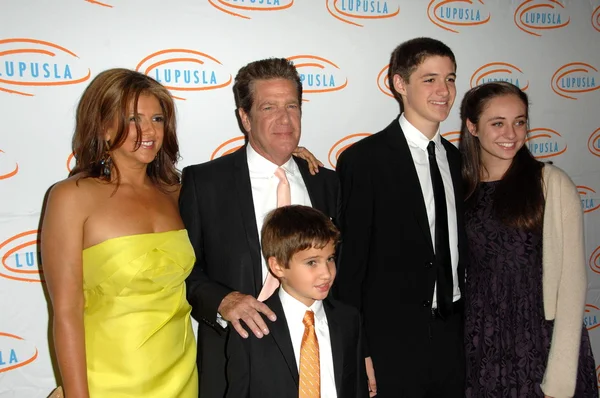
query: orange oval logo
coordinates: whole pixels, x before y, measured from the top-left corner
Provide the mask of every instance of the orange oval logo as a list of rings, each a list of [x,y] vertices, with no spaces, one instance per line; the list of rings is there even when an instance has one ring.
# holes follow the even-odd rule
[[[451,131],[449,132],[443,133],[442,136],[443,137],[451,143],[458,147],[458,146],[460,142],[460,138],[461,132],[459,131]]]
[[[0,271],[0,276],[4,277],[8,279],[26,282],[39,282],[43,281],[42,272],[38,263],[39,253],[38,249],[39,245],[37,230],[30,230],[18,234],[0,243],[0,258],[1,262]]]
[[[480,84],[499,81],[512,83],[524,91],[529,87],[529,82],[523,71],[518,67],[512,64],[503,62],[494,62],[483,65],[472,74],[470,81],[470,87],[472,88]]]
[[[588,140],[588,148],[591,153],[596,156],[600,157],[600,128],[599,128],[593,132],[590,136]]]
[[[37,87],[70,85],[83,83],[89,79],[91,75],[90,69],[84,66],[82,62],[76,54],[66,48],[50,42],[26,38],[0,39],[0,91],[27,96],[33,96]]]
[[[598,321],[598,317],[600,314],[600,308],[594,305],[590,304],[586,304],[584,312],[584,325],[588,331],[594,329],[600,325]]]
[[[540,37],[545,31],[566,27],[570,22],[570,18],[566,12],[565,6],[556,0],[527,0],[520,5],[515,11],[514,16],[514,23],[519,29],[531,35]]]
[[[38,355],[38,350],[33,344],[18,336],[0,331],[0,373],[11,371],[11,370],[22,367],[31,363],[37,359]]]
[[[491,19],[491,15],[487,8],[482,0],[431,0],[427,9],[427,15],[431,23],[447,31],[455,33],[459,33],[458,29],[468,27],[477,26],[488,23]]]
[[[337,161],[342,152],[349,147],[358,141],[373,134],[362,132],[349,135],[341,139],[334,144],[331,148],[328,154],[328,160],[330,165],[334,170],[336,167]]]
[[[14,160],[2,150],[0,150],[0,180],[7,179],[13,177],[18,173],[19,169],[18,163]]]
[[[567,151],[567,145],[564,139],[557,131],[547,128],[535,128],[528,131],[528,137],[525,142],[533,156],[537,159],[543,159],[558,156]]]
[[[219,89],[228,86],[233,80],[232,75],[225,69],[220,61],[209,55],[198,51],[187,49],[166,49],[151,54],[146,57],[136,66],[136,70],[153,78],[170,90],[175,98],[184,100],[181,93]]]
[[[596,273],[600,274],[600,246],[598,246],[590,256],[589,261],[589,266],[592,271]]]
[[[394,98],[394,96],[389,85],[388,74],[389,68],[389,64],[388,64],[380,71],[377,77],[377,85],[380,91],[384,94],[393,98]]]
[[[74,156],[74,153],[71,153],[68,157],[66,162],[66,166],[69,173],[73,170],[76,164],[76,160]]]
[[[297,55],[286,58],[290,61],[293,61],[295,66],[299,73],[303,88],[303,94],[309,94],[324,93],[342,90],[348,85],[348,79],[342,73],[338,65],[327,59],[322,57],[311,55]]]
[[[557,70],[552,77],[551,84],[552,90],[561,97],[576,100],[576,95],[593,91],[598,90],[600,87],[596,82],[599,76],[596,68],[589,64],[579,62],[575,62],[564,65]]]
[[[240,148],[245,144],[245,136],[242,135],[228,140],[223,143],[216,148],[211,155],[210,160],[224,156],[234,152]]]
[[[600,32],[600,6],[598,6],[593,12],[592,14],[591,21],[593,28],[599,32]]]
[[[371,20],[378,20],[395,17],[399,14],[400,8],[397,1],[387,0],[326,0],[327,11],[336,19],[345,23],[359,27],[363,27],[362,23]]]
[[[110,3],[106,1],[108,0],[105,0],[102,2],[94,0],[83,0],[86,2],[96,5],[108,8],[113,8],[113,5],[109,4]]]
[[[595,190],[587,186],[582,185],[578,185],[577,187],[580,197],[584,213],[588,213],[600,208],[600,199],[597,194]]]
[[[252,18],[246,15],[254,12],[275,11],[279,11],[287,9],[293,6],[295,0],[208,0],[209,3],[215,8],[227,14],[245,19],[250,19]]]

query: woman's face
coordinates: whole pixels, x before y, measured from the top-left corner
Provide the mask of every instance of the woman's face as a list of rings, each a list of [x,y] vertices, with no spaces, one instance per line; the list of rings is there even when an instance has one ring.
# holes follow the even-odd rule
[[[527,132],[527,106],[518,96],[511,94],[496,97],[490,100],[482,113],[477,126],[467,119],[467,126],[471,134],[479,139],[480,145],[480,158],[486,168],[492,167],[496,169],[500,166],[507,170],[516,154],[525,143]]]

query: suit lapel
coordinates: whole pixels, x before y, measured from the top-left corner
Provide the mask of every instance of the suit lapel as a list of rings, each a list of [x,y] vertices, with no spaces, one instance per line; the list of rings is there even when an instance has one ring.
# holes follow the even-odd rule
[[[325,212],[326,206],[324,200],[324,196],[320,185],[318,179],[311,175],[308,169],[308,166],[306,162],[300,160],[295,157],[293,157],[299,169],[311,201],[312,207],[320,210]]]
[[[397,119],[385,129],[390,148],[393,149],[390,166],[395,170],[394,177],[402,181],[407,190],[410,190],[409,194],[412,199],[412,203],[413,213],[426,241],[433,251],[432,239],[428,221],[427,212],[421,187],[418,176],[410,150],[407,141]]]
[[[344,363],[344,353],[343,344],[344,336],[341,325],[335,315],[334,306],[327,300],[323,301],[324,308],[327,318],[329,329],[333,361],[334,376],[338,398],[340,396],[341,392],[342,375]]]
[[[253,199],[246,153],[246,146],[244,146],[235,152],[234,169],[234,177],[238,201],[242,217],[242,222],[244,226],[254,272],[254,283],[256,295],[260,292],[262,285],[262,268],[259,239],[254,208]]]
[[[287,364],[287,365],[297,388],[299,385],[299,378],[298,367],[296,361],[285,314],[280,300],[278,290],[276,290],[270,298],[264,301],[277,316],[277,321],[273,323],[269,323],[270,334],[281,352]]]

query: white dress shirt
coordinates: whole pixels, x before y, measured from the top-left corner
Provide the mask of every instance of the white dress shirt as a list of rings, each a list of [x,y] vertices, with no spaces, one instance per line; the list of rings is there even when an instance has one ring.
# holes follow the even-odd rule
[[[287,322],[297,366],[299,372],[301,342],[305,329],[303,319],[307,310],[311,310],[314,312],[315,330],[319,346],[320,376],[320,380],[321,398],[337,398],[337,393],[335,384],[332,349],[327,318],[324,310],[322,301],[317,300],[309,308],[291,296],[290,296],[283,287],[279,289],[279,295]]]
[[[399,119],[400,126],[406,138],[417,173],[423,195],[426,208],[433,247],[435,247],[435,205],[427,147],[430,140],[408,121],[402,113]],[[442,143],[439,128],[432,140],[435,144],[437,161],[443,181],[447,207],[448,219],[449,242],[453,279],[453,301],[457,301],[461,296],[458,284],[458,235],[454,189],[445,148]],[[432,307],[437,308],[436,292],[437,283],[433,293]]]
[[[260,155],[248,143],[247,148],[247,157],[256,222],[260,243],[261,237],[261,231],[265,216],[277,206],[277,187],[279,180],[274,174],[278,166]],[[284,170],[289,183],[291,195],[291,204],[312,206],[304,181],[295,161],[291,158],[281,166]],[[262,255],[261,256],[263,283],[268,274],[267,264]]]

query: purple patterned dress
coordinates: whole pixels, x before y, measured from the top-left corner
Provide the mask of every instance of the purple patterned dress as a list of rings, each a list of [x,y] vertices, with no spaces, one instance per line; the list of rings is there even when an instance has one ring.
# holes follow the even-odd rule
[[[470,251],[469,266],[467,270],[465,320],[466,376],[466,398],[493,398],[502,397],[527,398],[544,396],[540,388],[546,365],[552,336],[553,322],[544,319],[542,281],[542,234],[527,232],[503,225],[493,214],[492,197],[498,182],[482,183],[474,195],[474,205],[467,210],[465,219]],[[575,397],[582,398],[598,397],[595,366],[587,330],[583,328]]]

